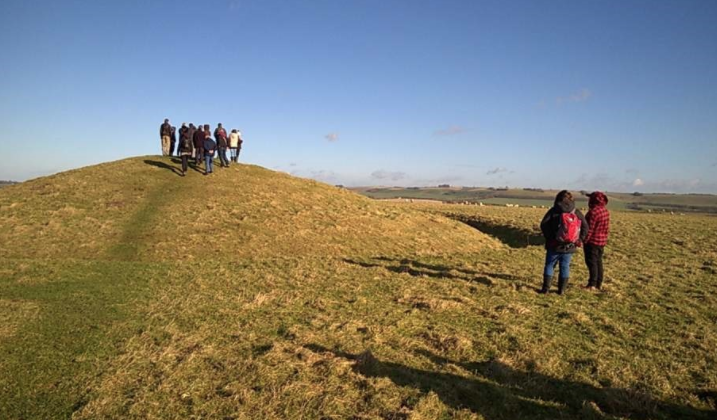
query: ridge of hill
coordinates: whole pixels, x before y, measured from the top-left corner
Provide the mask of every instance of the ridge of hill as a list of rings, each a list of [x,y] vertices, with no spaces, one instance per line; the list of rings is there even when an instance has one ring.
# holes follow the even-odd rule
[[[545,255],[537,226],[544,209],[415,204],[375,201],[338,188],[249,165],[235,165],[207,177],[193,169],[182,179],[176,159],[147,156],[92,166],[3,188],[0,192],[0,419],[205,418],[246,419],[328,418],[435,419],[710,419],[717,405],[717,316],[717,217],[613,212],[611,238],[605,254],[606,279],[604,292],[594,294],[579,288],[587,273],[577,254],[572,265],[572,281],[565,296],[536,294]]]

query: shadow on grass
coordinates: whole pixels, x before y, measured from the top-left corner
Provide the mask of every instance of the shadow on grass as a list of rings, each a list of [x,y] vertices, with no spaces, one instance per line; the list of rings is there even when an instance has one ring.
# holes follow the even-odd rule
[[[144,163],[148,165],[158,167],[158,168],[171,170],[174,173],[181,176],[181,169],[175,167],[164,162],[151,160],[144,160]]]
[[[529,230],[506,225],[495,224],[475,217],[457,214],[448,214],[447,217],[463,223],[473,228],[496,238],[505,244],[512,248],[524,248],[535,245],[543,245],[545,241],[541,233]]]
[[[395,259],[387,257],[377,257],[370,261],[362,261],[345,258],[343,261],[349,264],[357,265],[366,268],[382,268],[392,272],[400,274],[404,273],[416,277],[427,277],[441,279],[452,279],[480,283],[489,286],[494,284],[493,279],[497,279],[511,281],[523,281],[524,279],[518,276],[504,273],[482,272],[477,271],[460,267],[450,267],[445,265],[425,263],[409,259]]]
[[[520,372],[496,360],[464,363],[449,360],[425,351],[418,353],[438,365],[455,365],[473,373],[474,378],[451,373],[426,371],[391,362],[379,361],[369,351],[359,354],[352,354],[337,350],[331,350],[316,344],[307,344],[306,348],[316,353],[328,353],[354,362],[352,369],[357,373],[367,377],[388,379],[398,386],[411,387],[425,393],[433,392],[448,406],[455,409],[467,409],[488,419],[554,419],[561,418],[606,419],[617,417],[636,419],[703,419],[714,418],[714,410],[705,410],[659,401],[644,393],[626,389],[610,388],[600,388],[584,383],[559,379],[532,372]]]
[[[204,171],[200,168],[201,165],[197,163],[195,159],[190,157],[188,160],[188,168],[192,169],[197,172],[204,175]],[[180,165],[181,165],[181,161],[182,162],[180,158],[171,158],[172,162],[176,163]]]

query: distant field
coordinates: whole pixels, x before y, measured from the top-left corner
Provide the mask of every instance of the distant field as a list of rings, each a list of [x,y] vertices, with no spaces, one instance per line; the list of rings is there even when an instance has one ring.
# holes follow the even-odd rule
[[[481,188],[376,188],[362,187],[351,190],[374,199],[393,199],[400,198],[437,200],[447,202],[481,202],[494,205],[517,204],[523,206],[551,206],[557,191],[531,191],[519,189],[499,190],[493,190]],[[688,212],[717,213],[717,196],[713,195],[691,194],[652,194],[636,195],[625,193],[608,193],[610,201],[609,208],[616,210],[628,210],[670,212]],[[574,192],[580,206],[587,207],[587,199],[578,192]]]
[[[549,420],[714,419],[717,400],[717,217],[695,214],[680,215],[613,212],[611,240],[605,252],[606,280],[602,294],[582,290],[587,274],[579,252],[573,260],[571,281],[565,296],[537,294],[545,255],[538,226],[545,209],[375,201],[346,190],[245,164],[219,169],[209,177],[193,166],[187,177],[179,177],[177,160],[149,156],[108,163],[32,180],[0,189],[0,419],[234,419]]]

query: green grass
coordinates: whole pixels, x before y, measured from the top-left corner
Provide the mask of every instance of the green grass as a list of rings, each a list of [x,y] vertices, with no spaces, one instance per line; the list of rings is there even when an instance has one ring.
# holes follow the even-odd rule
[[[578,255],[574,258],[572,285],[565,297],[537,295],[544,252],[534,238],[544,209],[429,205],[376,202],[343,190],[244,164],[205,177],[194,171],[182,179],[169,169],[178,165],[167,158],[144,157],[90,167],[5,188],[0,192],[0,370],[0,418],[236,418],[543,419],[566,418],[710,419],[714,415],[717,386],[717,281],[717,218],[694,215],[682,216],[613,212],[613,231],[606,255],[606,291],[597,295],[578,288],[587,275]]]

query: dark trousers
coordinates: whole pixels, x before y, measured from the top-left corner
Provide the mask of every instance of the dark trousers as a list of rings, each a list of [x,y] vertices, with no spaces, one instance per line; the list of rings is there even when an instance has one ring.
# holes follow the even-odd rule
[[[202,160],[204,156],[204,152],[203,148],[196,148],[195,146],[195,163],[198,167],[200,165]]]
[[[182,165],[182,172],[185,173],[186,173],[188,165],[188,162],[189,156],[185,154],[183,154],[181,155]]]
[[[585,244],[584,249],[585,260],[589,273],[588,287],[592,287],[601,288],[603,280],[603,261],[604,247],[590,244]]]
[[[175,146],[176,142],[175,141],[171,141],[170,146],[169,156],[173,156],[174,154]]]

